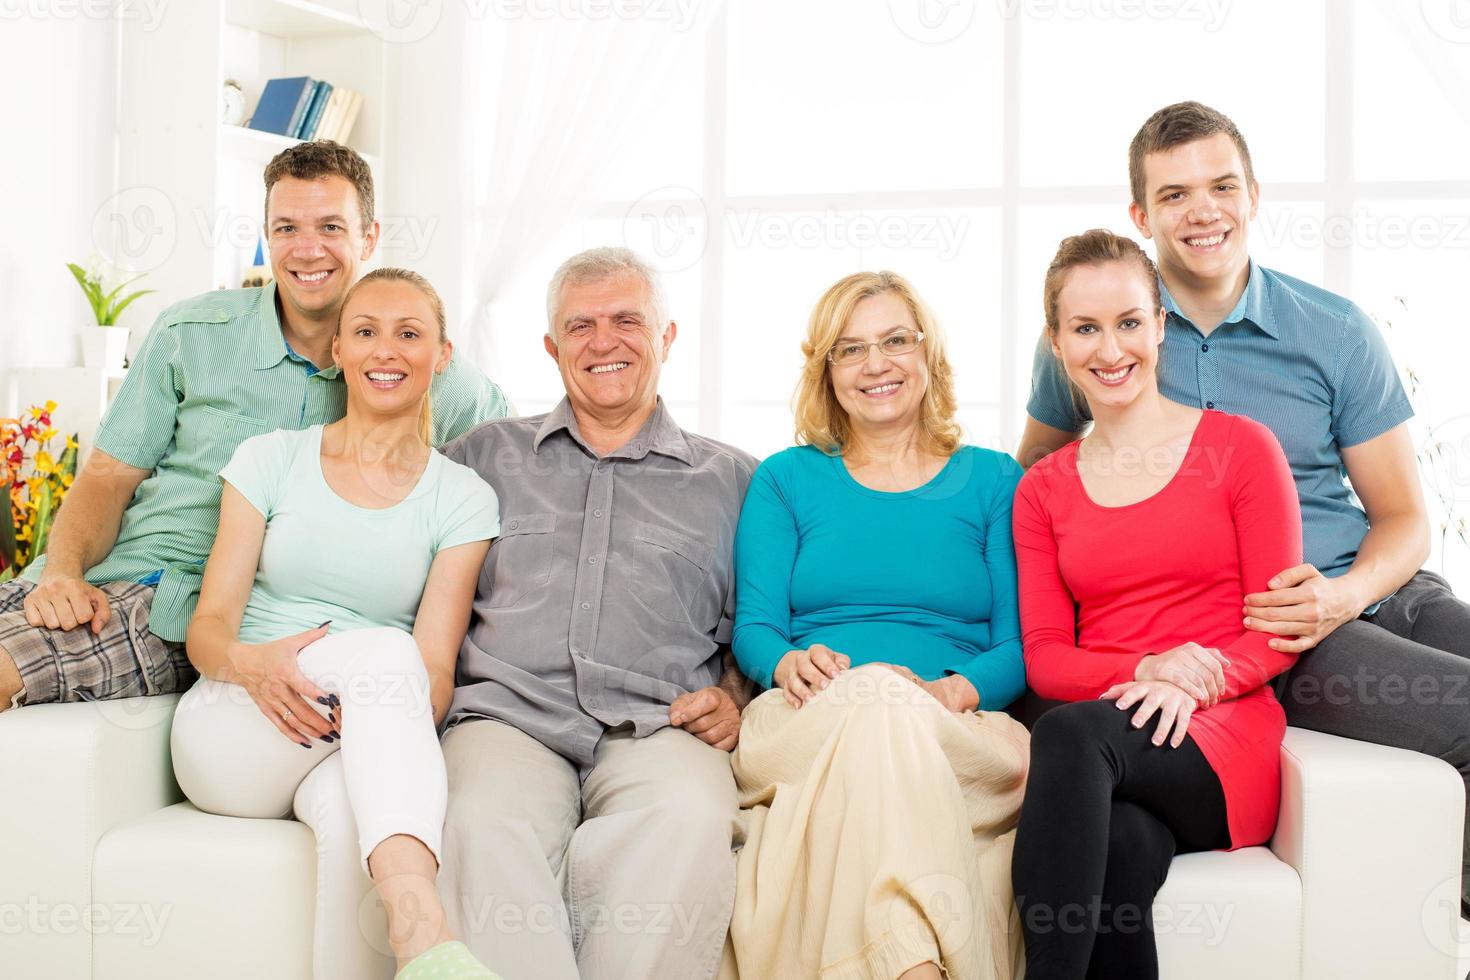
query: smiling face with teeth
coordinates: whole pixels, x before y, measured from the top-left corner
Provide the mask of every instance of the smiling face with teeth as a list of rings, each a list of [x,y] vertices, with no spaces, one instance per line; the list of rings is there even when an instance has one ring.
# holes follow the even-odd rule
[[[286,318],[335,323],[348,288],[357,280],[361,265],[373,256],[378,236],[377,221],[365,230],[354,184],[341,176],[331,175],[316,179],[281,177],[270,189],[267,205],[267,225],[271,267],[282,311]]]
[[[1247,177],[1248,170],[1233,140],[1223,132],[1144,156],[1143,169],[1146,195],[1144,204],[1131,203],[1129,213],[1140,232],[1155,242],[1159,269],[1165,281],[1204,290],[1221,284],[1242,285],[1248,272],[1247,230],[1256,215],[1260,187]]]
[[[1156,369],[1164,333],[1165,315],[1155,304],[1153,284],[1138,263],[1114,261],[1099,264],[1079,265],[1069,271],[1056,299],[1057,327],[1052,336],[1052,349],[1072,383],[1082,390],[1094,415],[1132,404],[1140,395],[1157,389]]]
[[[865,359],[853,364],[831,364],[829,368],[833,394],[846,414],[854,435],[860,438],[882,431],[919,427],[923,400],[928,387],[929,375],[923,344],[905,354],[887,355],[870,346]],[[919,333],[919,328],[909,307],[896,292],[888,291],[865,297],[854,306],[850,317],[837,340],[838,345],[856,342],[874,344],[896,333]]]
[[[375,280],[372,276],[357,286],[342,309],[340,329],[333,340],[333,358],[340,365],[348,390],[348,413],[364,412],[379,419],[418,418],[435,374],[447,367],[452,355],[452,344],[441,336],[441,328],[433,304],[426,294],[410,282],[390,279]]]
[[[556,362],[572,407],[579,419],[596,418],[618,427],[625,420],[648,416],[655,408],[659,375],[678,330],[673,320],[661,326],[651,286],[635,273],[625,272],[600,278],[568,282],[562,289],[552,317],[552,331],[544,339],[546,351]]]

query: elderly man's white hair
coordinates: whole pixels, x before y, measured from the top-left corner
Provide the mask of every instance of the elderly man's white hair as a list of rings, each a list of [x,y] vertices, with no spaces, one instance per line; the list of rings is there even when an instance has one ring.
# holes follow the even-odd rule
[[[637,275],[647,284],[653,307],[652,313],[656,330],[661,334],[668,326],[667,307],[661,274],[629,248],[604,246],[586,250],[567,259],[554,273],[547,290],[548,333],[555,341],[557,305],[566,286],[628,274]]]

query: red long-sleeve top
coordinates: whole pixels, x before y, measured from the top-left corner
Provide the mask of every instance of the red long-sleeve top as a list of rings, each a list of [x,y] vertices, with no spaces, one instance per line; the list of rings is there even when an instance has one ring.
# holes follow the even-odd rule
[[[1270,649],[1271,635],[1243,628],[1244,595],[1265,590],[1271,576],[1302,561],[1301,517],[1293,478],[1279,443],[1265,426],[1244,417],[1206,410],[1200,420],[1180,469],[1160,491],[1137,503],[1116,507],[1099,506],[1085,492],[1077,467],[1076,441],[1033,465],[1018,486],[1013,515],[1027,684],[1042,697],[1072,701],[1097,698],[1112,685],[1133,680],[1140,659],[1190,641],[1220,650],[1230,662],[1221,702],[1194,714],[1187,729],[1220,780],[1226,801],[1232,849],[1266,842],[1274,830],[1280,802],[1279,748],[1285,731],[1284,712],[1265,683],[1294,663],[1295,656]]]

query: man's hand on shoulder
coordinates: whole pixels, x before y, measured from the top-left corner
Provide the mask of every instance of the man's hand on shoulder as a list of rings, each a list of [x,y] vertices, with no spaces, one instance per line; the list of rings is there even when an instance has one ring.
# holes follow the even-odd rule
[[[675,699],[669,710],[670,724],[689,732],[711,746],[728,752],[734,749],[738,741],[741,720],[740,711],[728,692],[720,686],[712,686],[684,694]]]

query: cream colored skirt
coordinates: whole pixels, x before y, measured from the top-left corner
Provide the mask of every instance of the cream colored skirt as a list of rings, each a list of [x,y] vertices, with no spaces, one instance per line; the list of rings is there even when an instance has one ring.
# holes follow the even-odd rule
[[[748,824],[748,839],[738,858],[737,893],[723,977],[736,973],[747,980],[809,977],[890,979],[928,960],[939,964],[949,977],[965,980],[1010,980],[1022,971],[1022,936],[1015,917],[1010,876],[1011,853],[1029,758],[1029,733],[1002,712],[954,713],[887,667],[870,665],[845,671],[801,710],[790,708],[779,689],[765,692],[747,707],[732,762]]]

